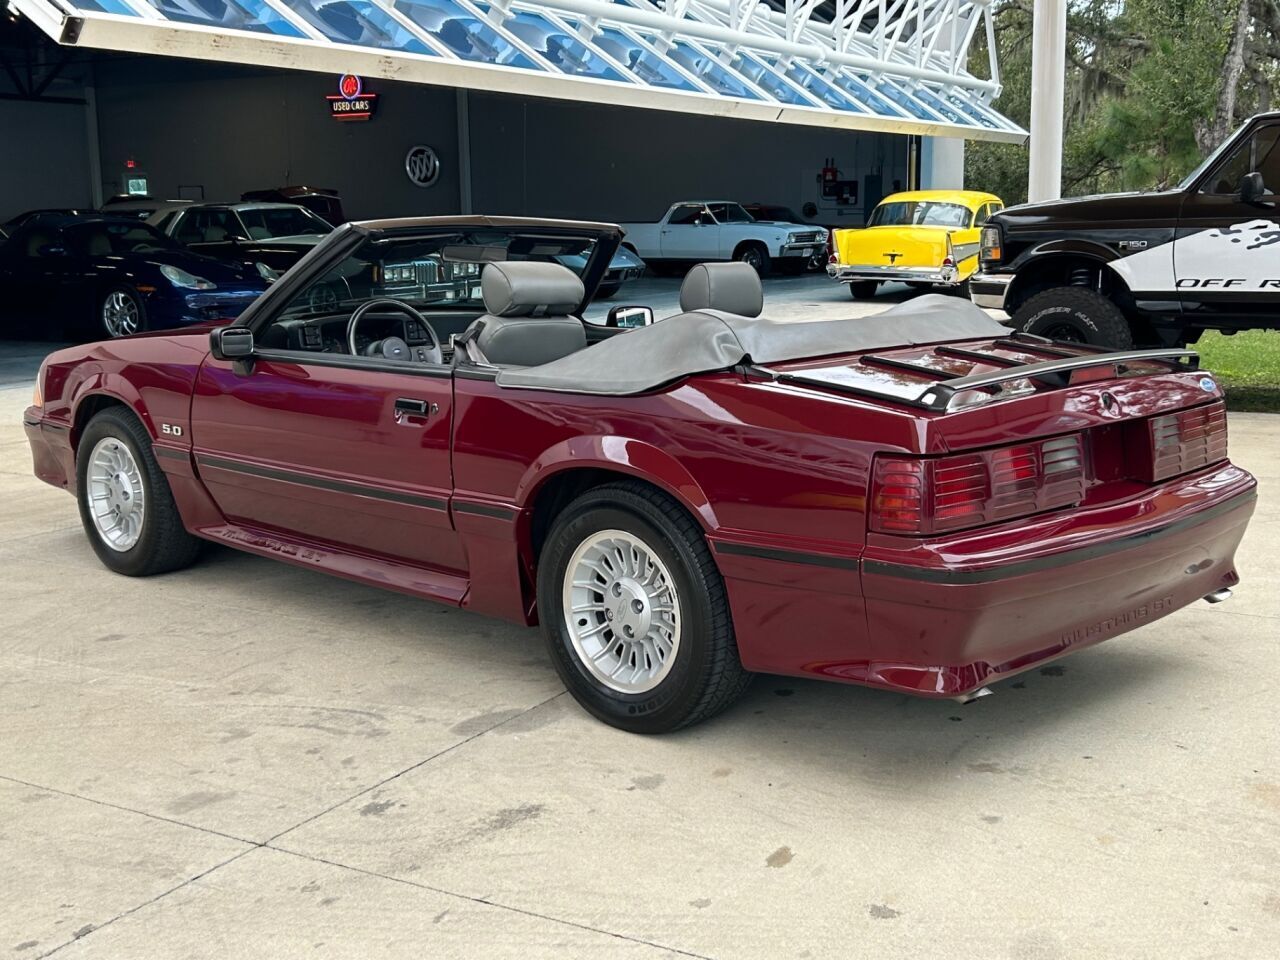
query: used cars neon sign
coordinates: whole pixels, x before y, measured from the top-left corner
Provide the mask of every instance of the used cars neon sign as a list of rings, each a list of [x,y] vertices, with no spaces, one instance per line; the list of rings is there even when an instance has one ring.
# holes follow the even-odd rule
[[[378,94],[363,91],[364,82],[362,78],[354,74],[344,74],[339,78],[338,94],[331,94],[326,96],[332,116],[337,121],[368,121],[376,111]]]

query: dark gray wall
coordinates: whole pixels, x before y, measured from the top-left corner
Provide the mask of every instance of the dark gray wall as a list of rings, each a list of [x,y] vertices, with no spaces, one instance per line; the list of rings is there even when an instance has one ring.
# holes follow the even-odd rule
[[[334,92],[338,77],[160,58],[106,56],[95,64],[103,194],[118,193],[124,162],[132,157],[149,176],[152,196],[200,196],[212,200],[235,199],[242,191],[294,183],[338,188],[351,218],[458,213],[462,207],[456,90],[374,80],[369,86],[381,96],[377,115],[367,123],[338,123],[330,117],[325,96]],[[817,176],[827,157],[835,157],[845,179],[878,176],[886,193],[895,180],[907,181],[907,138],[900,136],[797,127],[587,104],[468,93],[474,212],[628,220],[655,219],[677,198],[714,197],[785,204],[799,210],[806,201],[820,202]],[[403,155],[417,142],[434,146],[442,161],[441,178],[430,190],[413,187],[403,172]],[[42,204],[86,203],[84,179],[72,189],[53,189]],[[842,222],[834,208],[824,208],[815,219],[826,224]],[[857,208],[844,211],[849,222],[860,221],[867,194]],[[41,104],[36,111],[48,124],[55,108]],[[40,163],[41,175],[53,177],[56,163]],[[83,148],[65,153],[84,166]]]
[[[180,188],[203,187],[206,200],[237,199],[242,191],[295,183],[335,188],[342,194],[348,215],[356,218],[457,213],[459,206],[456,99],[454,90],[383,82],[371,85],[381,96],[378,114],[369,122],[338,122],[331,118],[325,96],[336,91],[337,76],[252,70],[204,63],[147,58],[101,64],[97,76],[102,167],[107,194],[117,192],[124,161],[132,156],[149,175],[152,196],[176,197]],[[443,161],[440,179],[431,189],[416,188],[403,173],[403,157],[418,142],[434,146]]]
[[[92,205],[90,170],[87,146],[86,106],[78,104],[0,100],[0,130],[4,131],[0,157],[0,222],[28,209],[47,207],[87,207]]]
[[[835,157],[844,177],[861,180],[867,174],[881,173],[886,192],[895,179],[907,183],[907,137],[657,112],[631,108],[539,100],[475,93],[469,95],[474,205],[477,211],[622,220],[656,219],[677,199],[720,198],[787,204],[798,211],[806,201],[819,202],[818,175],[827,157]],[[817,218],[835,221],[830,210]]]

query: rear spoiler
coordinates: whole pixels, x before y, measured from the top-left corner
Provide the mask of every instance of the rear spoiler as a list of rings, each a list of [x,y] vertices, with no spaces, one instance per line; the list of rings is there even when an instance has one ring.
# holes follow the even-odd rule
[[[977,390],[990,390],[1005,382],[1028,379],[1057,388],[1068,386],[1074,371],[1111,365],[1117,377],[1129,362],[1158,361],[1168,363],[1174,370],[1183,372],[1199,370],[1199,353],[1186,347],[1123,351],[1112,351],[1091,345],[1062,342],[1016,331],[1009,337],[996,340],[994,345],[1050,356],[1054,359],[1024,364],[1011,358],[943,344],[936,348],[936,353],[991,365],[1004,365],[1004,370],[939,380],[913,398],[863,387],[854,387],[797,374],[781,373],[756,365],[750,369],[773,380],[821,387],[827,390],[874,397],[937,412],[946,412],[956,394]],[[939,369],[866,353],[859,362],[937,378],[945,375]],[[1082,356],[1080,350],[1093,351]]]

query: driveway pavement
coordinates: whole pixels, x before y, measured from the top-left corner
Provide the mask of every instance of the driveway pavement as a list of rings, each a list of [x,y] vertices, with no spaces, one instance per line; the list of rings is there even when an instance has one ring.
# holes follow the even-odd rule
[[[1230,603],[1197,606],[1017,680],[967,707],[803,680],[761,677],[737,706],[711,723],[660,739],[630,736],[592,721],[562,692],[536,632],[221,549],[185,572],[139,581],[106,572],[85,543],[72,498],[34,480],[20,424],[29,382],[0,387],[0,925],[0,956],[121,958],[502,957],[926,958],[1265,958],[1280,937],[1280,656],[1280,416],[1232,416],[1232,455],[1262,481],[1258,513],[1238,557],[1244,579]],[[831,291],[797,281],[796,311]]]

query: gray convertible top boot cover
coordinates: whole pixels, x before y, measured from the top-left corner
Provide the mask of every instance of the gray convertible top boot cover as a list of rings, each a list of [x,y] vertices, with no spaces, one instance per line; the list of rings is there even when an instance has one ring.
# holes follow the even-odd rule
[[[503,387],[615,396],[633,395],[657,389],[691,375],[726,370],[746,361],[763,364],[905,346],[1004,336],[1011,331],[970,302],[943,295],[924,295],[872,317],[816,321],[782,322],[706,310],[685,313],[611,338],[557,360],[534,367],[499,370],[495,382]]]

